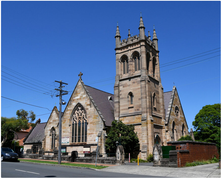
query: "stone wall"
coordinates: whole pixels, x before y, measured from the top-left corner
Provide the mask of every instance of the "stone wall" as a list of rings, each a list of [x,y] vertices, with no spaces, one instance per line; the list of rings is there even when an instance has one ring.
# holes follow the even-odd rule
[[[129,79],[122,81],[121,80],[120,87],[120,117],[124,116],[122,115],[134,114],[140,112],[139,114],[141,114],[141,102],[140,85],[140,78],[131,78],[133,79]],[[128,93],[132,92],[134,97],[133,102],[133,104],[130,104],[130,99]]]
[[[84,84],[80,78],[73,92],[65,109],[64,108],[64,113],[62,117],[62,136],[61,134],[62,140],[61,147],[66,149],[70,156],[72,151],[77,151],[79,157],[84,157],[84,152],[88,152],[88,151],[92,152],[96,150],[97,146],[96,138],[101,131],[101,136],[99,140],[100,152],[104,155],[106,154],[105,149],[105,139],[106,131],[102,129],[104,129],[104,123],[89,96],[86,90],[86,86]],[[52,142],[51,129],[54,128],[56,132],[55,146],[55,150],[58,150],[59,132],[59,112],[55,106],[51,114],[45,127],[45,137],[43,141],[43,147],[44,151],[53,151],[54,149],[51,148]],[[87,124],[87,141],[74,142],[72,139],[72,132],[74,112],[79,106],[85,113],[85,117]]]
[[[27,149],[32,149],[33,144],[24,144],[24,154],[26,154]]]
[[[188,128],[184,114],[180,100],[176,89],[174,87],[173,92],[174,92],[173,101],[170,113],[169,118],[167,129],[168,129],[167,136],[167,142],[170,141],[176,141],[182,136],[188,135]],[[175,124],[174,133],[174,137],[172,137],[172,133],[173,121]],[[178,115],[175,111],[175,108],[178,107],[179,111]],[[182,125],[184,125],[184,132],[182,135]]]
[[[55,106],[51,114],[45,127],[45,137],[43,141],[44,143],[43,142],[43,147],[44,151],[53,151],[53,149],[51,147],[52,142],[51,129],[54,128],[56,133],[55,145],[55,149],[58,149],[59,132],[58,124],[59,122],[59,115],[58,111],[56,107]]]
[[[176,146],[177,156],[177,167],[183,167],[188,162],[192,162],[197,160],[199,161],[212,159],[215,155],[217,159],[218,158],[219,158],[218,150],[215,144],[215,143],[198,142],[192,141],[178,141],[174,142],[168,142],[167,145],[170,146]]]
[[[69,142],[67,143],[62,143],[63,146],[67,146],[67,152],[78,151],[78,153],[80,157],[84,156],[84,148],[85,144],[90,146],[90,150],[91,152],[95,150],[97,145],[96,138],[99,132],[102,131],[102,135],[103,133],[104,124],[103,122],[94,106],[89,97],[85,89],[84,83],[80,80],[79,80],[75,89],[71,96],[66,108],[65,107],[64,114],[62,120],[62,138],[64,137],[68,138]],[[87,142],[72,142],[72,131],[73,113],[72,113],[75,107],[78,103],[85,109],[87,120],[88,125],[87,126]],[[100,140],[99,139],[100,152],[104,153],[105,152],[104,143],[104,139]]]

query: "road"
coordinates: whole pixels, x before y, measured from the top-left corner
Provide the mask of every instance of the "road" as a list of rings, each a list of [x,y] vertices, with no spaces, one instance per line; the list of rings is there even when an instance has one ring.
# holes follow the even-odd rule
[[[78,168],[57,166],[49,165],[45,165],[20,162],[1,162],[1,176],[4,177],[55,177],[66,177],[64,178],[71,177],[148,177],[146,176],[140,175],[136,175],[119,173],[115,173],[103,172],[85,168]]]

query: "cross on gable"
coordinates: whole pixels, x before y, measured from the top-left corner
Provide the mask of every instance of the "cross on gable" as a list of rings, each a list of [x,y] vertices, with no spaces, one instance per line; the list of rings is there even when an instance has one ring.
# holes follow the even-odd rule
[[[82,78],[83,73],[80,72],[78,76],[80,77],[80,79],[82,79],[81,76]]]

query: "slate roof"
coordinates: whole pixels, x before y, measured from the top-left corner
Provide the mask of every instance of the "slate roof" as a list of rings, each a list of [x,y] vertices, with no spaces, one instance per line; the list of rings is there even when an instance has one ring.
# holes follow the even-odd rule
[[[24,141],[24,144],[31,143],[41,143],[44,138],[44,128],[46,124],[47,123],[39,123],[30,131],[29,136],[28,134]]]
[[[94,103],[97,110],[100,111],[100,115],[103,116],[103,120],[104,120],[106,126],[111,126],[112,121],[114,121],[114,95],[100,90],[89,86],[87,85],[85,85],[87,91]]]
[[[165,113],[165,120],[166,120],[165,124],[167,125],[169,123],[170,115],[172,107],[174,96],[176,91],[179,98],[179,96],[177,90],[175,86],[173,86],[173,90],[168,92],[166,92],[164,93],[164,97]],[[183,109],[181,103],[181,101],[180,103],[181,107],[183,113],[184,115]],[[188,127],[185,116],[184,114],[185,121],[187,126]],[[180,98],[179,100],[180,102]]]
[[[95,104],[97,108],[101,113],[104,119],[106,126],[111,126],[112,121],[114,121],[114,95],[100,90],[89,86],[88,85],[84,85]],[[167,112],[169,111],[170,102],[172,101],[172,95],[173,91],[167,91],[169,92],[164,92],[164,99],[165,113],[165,117],[167,116]],[[112,100],[108,100],[108,97],[111,97]]]
[[[172,91],[168,91],[170,92],[164,92],[164,100],[165,114],[165,118],[167,116],[168,108],[171,101]]]

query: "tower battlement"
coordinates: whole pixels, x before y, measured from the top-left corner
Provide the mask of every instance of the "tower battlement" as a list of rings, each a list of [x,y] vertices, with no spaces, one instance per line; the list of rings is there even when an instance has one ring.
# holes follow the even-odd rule
[[[139,35],[135,35],[135,36],[128,37],[127,39],[123,39],[120,43],[119,47],[123,47],[133,43],[139,42],[141,40]],[[149,37],[145,36],[145,39],[146,43],[153,47],[156,51],[157,50],[155,44],[154,43]]]
[[[140,24],[138,30],[139,28],[139,35],[131,36],[130,32],[130,28],[128,31],[128,38],[121,41],[121,39],[119,27],[117,24],[117,26],[115,38],[116,44],[116,49],[118,49],[132,44],[141,42],[142,43],[144,41],[151,47],[157,51],[158,51],[158,39],[156,34],[155,27],[153,31],[153,37],[151,41],[151,38],[149,30],[148,32],[148,36],[145,35],[145,29],[142,17],[140,17]]]

